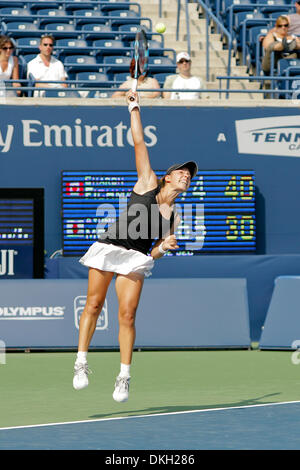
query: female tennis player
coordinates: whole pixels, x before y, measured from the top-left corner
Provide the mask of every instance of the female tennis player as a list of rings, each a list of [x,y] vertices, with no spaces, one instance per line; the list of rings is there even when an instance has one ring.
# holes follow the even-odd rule
[[[87,360],[88,348],[95,330],[97,320],[103,306],[109,285],[116,274],[115,286],[119,307],[118,317],[119,323],[119,340],[121,365],[119,374],[116,379],[113,397],[116,402],[124,402],[128,400],[132,354],[135,338],[135,318],[145,276],[149,276],[155,260],[163,256],[169,250],[174,250],[178,248],[174,233],[180,221],[179,215],[175,213],[174,201],[179,194],[187,190],[191,180],[196,174],[198,170],[197,164],[192,161],[171,166],[160,182],[151,167],[147,148],[144,141],[144,136],[137,93],[129,91],[126,96],[129,111],[131,115],[131,130],[134,144],[136,168],[138,177],[126,209],[117,220],[89,249],[79,262],[89,268],[88,288],[86,304],[80,320],[78,350],[74,371],[73,385],[76,390],[85,388],[89,382],[88,378],[89,370]]]

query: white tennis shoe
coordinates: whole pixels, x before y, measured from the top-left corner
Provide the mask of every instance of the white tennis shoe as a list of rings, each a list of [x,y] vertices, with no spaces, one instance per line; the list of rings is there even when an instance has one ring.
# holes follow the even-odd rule
[[[75,390],[80,390],[87,387],[89,384],[88,374],[92,373],[88,367],[87,361],[86,363],[75,363],[74,369],[73,386]]]
[[[114,392],[113,393],[113,399],[118,402],[125,402],[128,400],[129,396],[129,387],[130,377],[126,377],[118,376],[116,379]]]

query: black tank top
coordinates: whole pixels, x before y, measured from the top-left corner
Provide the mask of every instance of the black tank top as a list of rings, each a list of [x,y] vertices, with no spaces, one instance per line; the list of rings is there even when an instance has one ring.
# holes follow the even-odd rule
[[[99,237],[99,242],[121,246],[127,249],[133,249],[147,255],[154,241],[154,240],[162,238],[171,232],[174,222],[174,212],[173,210],[170,219],[165,219],[161,214],[156,200],[156,196],[160,190],[159,186],[153,190],[149,191],[142,195],[132,192],[125,211],[122,212],[117,220]]]

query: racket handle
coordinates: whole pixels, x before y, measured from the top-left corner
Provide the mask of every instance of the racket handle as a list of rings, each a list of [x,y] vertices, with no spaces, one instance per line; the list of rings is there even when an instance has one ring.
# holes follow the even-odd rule
[[[132,85],[131,90],[134,92],[136,92],[137,88],[137,79],[134,79]],[[130,101],[134,101],[134,98],[132,97],[131,96]]]

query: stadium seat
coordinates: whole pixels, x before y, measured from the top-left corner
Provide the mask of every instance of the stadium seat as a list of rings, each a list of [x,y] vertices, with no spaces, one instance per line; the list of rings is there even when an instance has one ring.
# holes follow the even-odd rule
[[[131,57],[123,56],[107,56],[103,58],[103,65],[105,66],[106,72],[107,74],[111,73],[111,74],[119,72],[127,72],[129,71],[129,67],[132,59]]]
[[[72,13],[75,11],[80,10],[78,9],[87,10],[93,8],[95,8],[95,3],[90,3],[89,1],[79,0],[74,0],[65,3],[65,10],[68,12]],[[101,8],[96,6],[96,9],[100,9]]]
[[[110,98],[114,92],[112,91],[107,90],[107,91],[92,90],[88,92],[87,97],[88,98],[96,98],[101,99]]]
[[[62,23],[53,23],[45,25],[44,29],[44,33],[48,33],[55,37],[56,38],[77,38],[78,36],[78,32],[74,26],[74,25]]]
[[[62,58],[66,55],[77,54],[86,54],[88,47],[87,43],[85,40],[81,39],[74,39],[70,38],[72,39],[58,39],[55,44],[55,52],[56,50],[58,56]]]
[[[126,24],[119,26],[118,30],[122,40],[125,41],[133,41],[135,38],[136,34],[140,27],[140,24]],[[143,25],[143,29],[148,33],[149,33],[149,29]]]
[[[97,59],[93,56],[87,55],[69,55],[71,56],[66,56],[64,59],[64,65],[68,73],[76,73],[86,71],[98,71],[99,69],[99,65],[96,60]]]
[[[57,1],[53,0],[48,0],[50,1],[44,0],[39,0],[37,1],[33,1],[28,4],[28,9],[29,7],[31,11],[34,12],[38,11],[42,9],[58,9],[60,6],[61,5],[60,0]]]
[[[93,42],[93,46],[95,49],[95,53],[96,57],[102,61],[101,57],[109,55],[123,55],[130,54],[131,50],[130,48],[124,46],[124,44],[121,40],[101,39],[102,40],[97,40]]]
[[[27,66],[28,62],[35,58],[37,54],[37,53],[33,54],[25,54],[19,55],[18,60],[19,58],[19,73],[20,79],[26,79],[27,77]]]
[[[36,19],[39,26],[41,28],[48,24],[60,22],[61,23],[69,23],[70,21],[70,17],[66,16],[66,12],[64,10],[58,9],[43,9],[38,11],[34,19]]]
[[[130,6],[130,4],[129,0],[125,0],[117,1],[117,2],[113,0],[108,0],[108,2],[107,3],[103,3],[100,8],[102,12],[107,12],[115,10],[129,10]]]
[[[9,8],[0,8],[0,15],[1,21],[5,22],[5,23],[18,21],[22,22],[23,21],[27,22],[28,21],[32,21],[31,13],[28,9],[22,8],[11,7]]]
[[[156,56],[158,57],[153,56],[155,57],[149,57],[149,71],[152,73],[175,73],[176,71],[176,63],[171,59],[168,57],[162,57]]]
[[[73,14],[74,20],[76,25],[80,26],[82,25],[91,23],[96,24],[106,24],[107,22],[107,17],[105,17],[103,12],[99,11],[81,9],[83,10],[77,10],[73,12]]]
[[[104,73],[94,72],[80,72],[75,75],[75,79],[78,83],[76,84],[80,87],[96,87],[100,88],[105,87],[109,87],[110,85],[108,76]]]
[[[114,10],[108,12],[108,17],[112,26],[120,26],[126,24],[136,24],[134,25],[140,24],[140,18],[139,14],[132,10]]]
[[[24,38],[20,38],[16,40],[16,51],[17,55],[23,53],[29,54],[36,53],[36,55],[39,51],[40,38],[36,37],[26,37]]]
[[[107,25],[97,24],[86,24],[81,27],[80,32],[78,29],[78,32],[82,35],[85,40],[89,41],[93,41],[99,39],[113,39],[116,37],[116,33],[112,30],[111,26]]]
[[[259,26],[257,27],[250,28],[249,32],[248,49],[247,54],[249,54],[251,65],[256,67],[256,75],[259,75],[261,70],[261,60],[263,55],[262,40],[259,39],[263,37],[268,33],[268,28]]]
[[[113,78],[114,82],[118,85],[130,79],[131,77],[129,71],[129,70],[126,72],[118,72],[114,73]]]
[[[165,80],[170,74],[168,73],[155,73],[157,74],[153,74],[153,77],[157,80],[161,87],[163,87]]]
[[[30,37],[37,36],[41,36],[42,32],[41,31],[36,24],[35,24],[28,22],[11,22],[6,24],[2,22],[2,34],[11,36],[15,39],[19,39],[17,38],[32,36]]]
[[[278,16],[284,13],[287,13],[291,5],[290,6],[284,1],[286,0],[275,0],[277,1],[271,0],[265,0],[262,2],[257,2],[259,3],[263,3],[266,5],[262,6],[259,6],[258,9],[261,13],[266,14],[273,13],[273,12],[277,13]]]
[[[44,97],[55,98],[80,98],[80,95],[78,91],[71,89],[49,89],[44,91]]]

